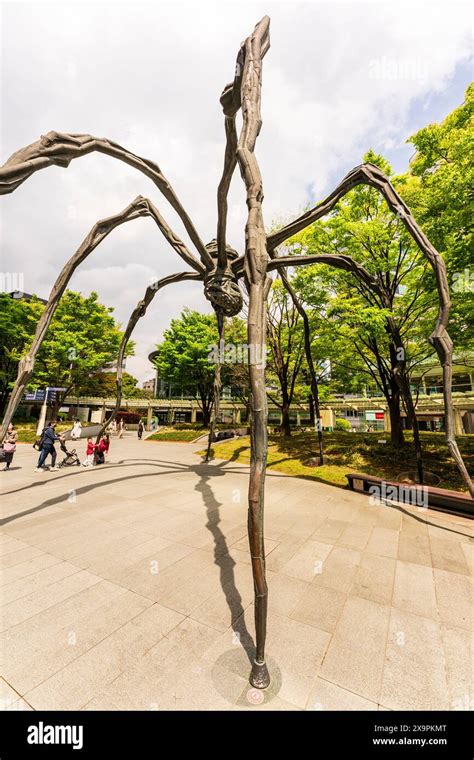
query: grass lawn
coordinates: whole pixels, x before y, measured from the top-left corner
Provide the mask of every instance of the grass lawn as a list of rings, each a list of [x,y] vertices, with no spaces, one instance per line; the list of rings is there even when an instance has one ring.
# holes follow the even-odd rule
[[[175,430],[175,429],[170,428],[165,430],[161,430],[146,438],[147,441],[159,441],[192,442],[203,435],[208,434],[208,430],[202,428],[196,429]]]
[[[318,453],[314,434],[298,433],[289,438],[270,435],[267,463],[269,468],[291,475],[339,486],[347,486],[345,475],[351,472],[363,472],[389,480],[397,480],[402,473],[416,469],[411,433],[406,433],[406,442],[403,448],[397,449],[390,444],[390,439],[383,433],[351,433],[338,431],[323,434],[326,464],[320,467],[308,467],[302,463]],[[464,487],[454,462],[450,456],[442,433],[421,433],[425,468],[441,477],[440,487],[463,491]],[[212,445],[212,453],[215,458],[245,463],[250,462],[250,442],[247,436]],[[474,435],[458,437],[458,444],[469,472],[474,469]],[[378,443],[379,440],[387,440],[385,444]]]
[[[34,443],[39,436],[36,435],[37,421],[32,422],[14,422],[18,435],[18,442],[23,443]],[[56,432],[58,433],[70,430],[73,426],[73,421],[69,421],[62,423],[58,423],[56,426]],[[95,423],[84,423],[83,421],[82,425],[84,428],[88,424],[97,424]]]

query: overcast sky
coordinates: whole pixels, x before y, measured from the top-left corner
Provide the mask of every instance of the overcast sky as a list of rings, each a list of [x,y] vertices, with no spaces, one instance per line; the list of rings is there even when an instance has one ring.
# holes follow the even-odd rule
[[[264,179],[264,216],[268,227],[274,220],[291,219],[309,202],[322,197],[371,147],[387,156],[396,171],[405,171],[414,149],[404,142],[417,129],[444,116],[461,102],[469,80],[470,10],[469,4],[331,3],[213,3],[203,1],[192,4],[29,4],[7,3],[1,4],[0,115],[0,164],[14,152],[50,130],[88,133],[116,141],[135,153],[156,161],[173,185],[205,242],[216,236],[215,196],[223,159],[223,121],[218,100],[221,90],[232,79],[238,45],[265,12],[271,17],[271,48],[264,61],[262,115],[264,124],[256,147]],[[3,272],[24,272],[24,289],[46,298],[60,269],[98,219],[117,213],[139,194],[149,196],[184,240],[187,235],[152,183],[133,169],[108,157],[93,154],[73,162],[67,170],[54,167],[38,173],[0,203],[0,236]],[[124,323],[151,280],[185,268],[149,218],[122,225],[94,251],[71,280],[70,287],[86,294],[96,289],[103,303],[115,307],[115,316]],[[208,311],[200,283],[181,283],[161,292],[135,332],[136,356],[128,360],[127,369],[142,381],[154,375],[147,357],[171,319],[185,306]],[[230,198],[229,242],[242,252],[246,211],[243,183],[236,173]]]

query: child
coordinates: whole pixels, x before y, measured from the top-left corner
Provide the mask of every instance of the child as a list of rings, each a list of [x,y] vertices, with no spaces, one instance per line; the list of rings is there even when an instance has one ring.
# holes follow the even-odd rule
[[[94,452],[96,447],[91,437],[87,438],[86,458],[82,466],[92,466],[94,462]]]
[[[109,441],[109,437],[106,433],[101,439],[98,445],[95,450],[94,455],[94,462],[96,465],[105,464],[105,456],[108,452],[110,443]]]

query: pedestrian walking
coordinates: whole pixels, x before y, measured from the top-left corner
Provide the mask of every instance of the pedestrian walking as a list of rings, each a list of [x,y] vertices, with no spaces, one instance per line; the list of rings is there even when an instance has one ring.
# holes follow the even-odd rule
[[[18,433],[14,427],[13,423],[10,423],[8,427],[7,433],[5,439],[3,443],[3,449],[5,465],[3,469],[4,471],[8,471],[12,462],[14,454],[16,450],[16,445],[18,437]]]
[[[74,440],[78,440],[81,438],[82,426],[80,419],[76,419],[74,423],[73,428],[71,432],[71,439]]]
[[[60,436],[56,434],[55,427],[56,429],[56,422],[49,422],[45,429],[43,431],[41,437],[41,448],[37,466],[35,472],[41,471],[45,469],[44,464],[48,455],[51,455],[51,470],[56,470],[60,469],[56,465],[56,457],[57,455],[54,443],[60,440]]]
[[[120,440],[123,436],[124,430],[125,430],[125,426],[122,418],[121,418],[118,425],[118,437]]]
[[[138,433],[138,437],[141,441],[143,433],[144,429],[144,424],[142,420],[140,419],[137,432]]]

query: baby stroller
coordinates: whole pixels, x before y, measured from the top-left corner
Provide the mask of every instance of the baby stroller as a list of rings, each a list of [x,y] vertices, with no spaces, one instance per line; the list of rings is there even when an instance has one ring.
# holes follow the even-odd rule
[[[58,465],[60,468],[75,465],[80,466],[80,462],[79,458],[76,453],[76,449],[72,449],[71,451],[68,451],[64,440],[60,440],[60,448],[66,455]]]

